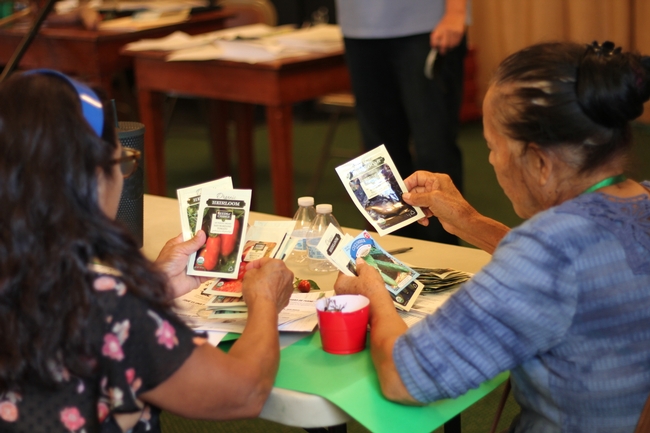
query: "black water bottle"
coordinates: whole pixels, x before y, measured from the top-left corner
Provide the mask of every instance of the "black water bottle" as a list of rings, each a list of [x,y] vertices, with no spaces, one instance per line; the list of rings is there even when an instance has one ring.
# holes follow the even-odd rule
[[[132,148],[141,152],[141,159],[139,160],[137,170],[129,177],[125,179],[116,219],[126,226],[136,240],[140,248],[143,244],[143,204],[144,182],[144,135],[145,129],[143,123],[124,121],[119,121],[117,131],[118,137],[123,147]]]

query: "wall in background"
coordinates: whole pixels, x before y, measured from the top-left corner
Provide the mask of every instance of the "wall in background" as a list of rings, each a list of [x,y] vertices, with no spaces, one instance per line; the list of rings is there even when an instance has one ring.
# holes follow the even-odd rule
[[[627,50],[634,50],[650,55],[650,34],[647,30],[647,24],[650,19],[650,2],[646,0],[473,0],[473,23],[469,31],[470,42],[477,50],[478,81],[479,97],[483,97],[492,74],[502,59],[523,47],[539,42],[552,40],[573,41],[583,43],[610,40]],[[643,120],[650,121],[650,106],[647,105]]]

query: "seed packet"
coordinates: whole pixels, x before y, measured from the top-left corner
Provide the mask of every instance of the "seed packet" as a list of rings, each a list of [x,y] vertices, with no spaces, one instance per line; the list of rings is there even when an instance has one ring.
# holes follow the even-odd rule
[[[384,145],[382,145],[338,167],[335,169],[356,206],[381,236],[385,235],[425,217],[421,209],[410,205],[402,200],[402,194],[407,191],[403,181]]]
[[[189,257],[187,274],[217,278],[237,278],[241,262],[244,245],[244,240],[249,214],[251,195],[251,190],[234,189],[230,190],[219,190],[208,188],[202,188],[195,232],[202,229],[208,237],[204,246]]]
[[[200,195],[203,188],[210,188],[224,190],[232,190],[233,186],[231,177],[225,177],[216,180],[183,188],[177,189],[177,194],[180,210],[181,227],[184,240],[188,240],[193,236],[196,231],[196,224],[198,212]]]
[[[417,278],[419,274],[388,253],[377,243],[374,240],[367,231],[363,231],[350,243],[344,247],[344,250],[353,261],[360,257],[364,259],[367,263],[378,270],[388,290],[395,295],[399,294],[402,290]]]
[[[422,291],[424,286],[416,279],[419,274],[411,268],[405,265],[388,253],[365,231],[355,238],[338,230],[335,226],[330,224],[321,239],[317,247],[320,252],[345,275],[356,276],[356,258],[361,257],[369,264],[377,269],[382,277],[396,308],[405,311],[409,311]]]

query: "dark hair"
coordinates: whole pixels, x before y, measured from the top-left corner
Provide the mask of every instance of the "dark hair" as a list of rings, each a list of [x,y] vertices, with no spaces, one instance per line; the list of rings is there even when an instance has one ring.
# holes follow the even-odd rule
[[[94,273],[87,266],[95,260],[119,270],[130,293],[160,308],[169,309],[165,280],[140,252],[135,241],[122,226],[104,214],[98,200],[98,169],[110,177],[114,171],[113,159],[117,144],[112,110],[104,110],[104,131],[100,138],[84,119],[79,98],[73,88],[61,78],[49,75],[13,75],[0,86],[0,248],[0,393],[26,385],[53,386],[56,367],[65,367],[75,375],[91,375],[100,342],[97,333],[103,330],[93,285]]]
[[[642,114],[644,102],[650,98],[650,58],[629,52],[623,53],[610,42],[600,45],[595,42],[589,45],[565,42],[535,44],[508,57],[500,64],[493,81],[497,86],[504,86],[501,95],[507,104],[495,106],[506,134],[515,140],[547,147],[562,145],[577,146],[583,156],[580,171],[590,171],[608,161],[615,155],[627,155],[632,143],[630,122]]]

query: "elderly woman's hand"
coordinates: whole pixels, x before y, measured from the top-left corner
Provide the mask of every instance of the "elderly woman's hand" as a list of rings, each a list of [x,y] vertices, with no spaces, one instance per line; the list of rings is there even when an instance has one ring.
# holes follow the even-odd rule
[[[433,216],[438,218],[444,229],[469,243],[478,247],[491,254],[500,241],[509,231],[508,227],[496,221],[482,215],[467,202],[455,186],[448,175],[423,171],[417,171],[405,180],[405,184],[409,192],[401,195],[405,202],[411,205],[421,207],[427,217],[417,222],[423,225],[428,225],[428,218]]]
[[[386,298],[392,303],[390,296],[380,275],[376,269],[368,265],[363,259],[359,258],[356,261],[356,270],[358,276],[354,277],[348,276],[340,273],[335,283],[334,287],[336,294],[360,294],[372,300],[378,297],[382,298]]]
[[[200,277],[187,275],[186,269],[189,257],[206,243],[206,234],[201,230],[191,239],[184,242],[181,234],[167,242],[160,252],[155,264],[167,277],[169,286],[172,291],[172,296],[175,298],[185,294],[197,287],[203,282],[211,279],[207,277]]]
[[[402,196],[405,202],[411,205],[421,207],[427,217],[434,216],[438,218],[445,229],[452,234],[460,236],[462,232],[462,227],[467,220],[478,212],[464,199],[448,175],[421,171],[417,171],[404,181],[408,191]],[[418,221],[423,225],[428,225],[428,218]]]
[[[247,264],[246,272],[244,276],[242,289],[243,297],[249,307],[255,302],[259,300],[265,300],[274,303],[278,313],[287,306],[293,289],[294,276],[292,271],[288,269],[283,261],[275,259],[265,258],[253,261]]]

